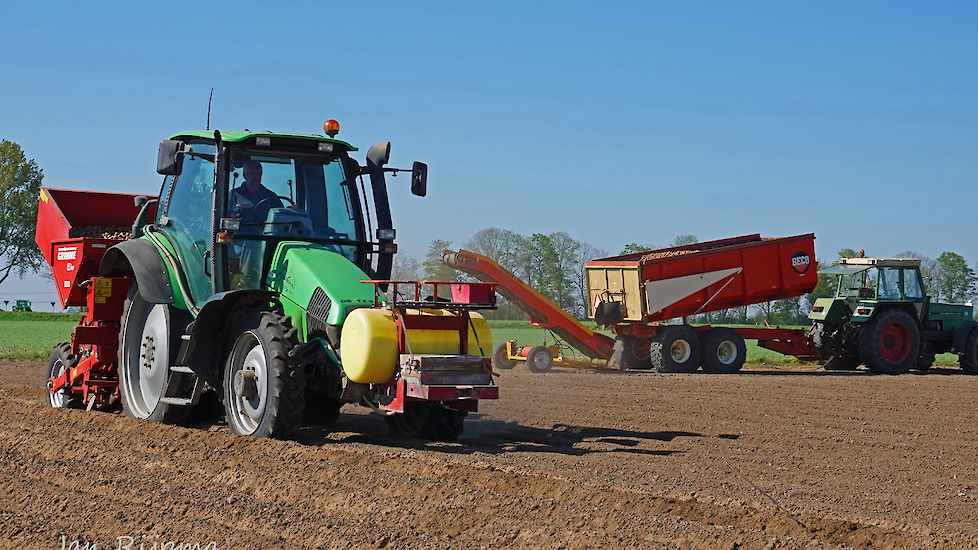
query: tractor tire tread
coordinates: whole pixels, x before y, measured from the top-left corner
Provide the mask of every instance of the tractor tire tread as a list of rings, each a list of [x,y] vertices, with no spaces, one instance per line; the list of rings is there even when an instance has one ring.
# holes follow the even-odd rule
[[[916,363],[920,353],[920,331],[910,314],[901,309],[891,308],[878,313],[860,329],[857,343],[860,357],[865,365],[873,372],[881,374],[894,375],[904,374],[911,370]],[[909,333],[910,342],[908,344],[909,352],[906,358],[897,363],[892,363],[885,358],[880,347],[880,336],[885,327],[898,321],[905,325]]]
[[[966,374],[973,375],[978,375],[978,326],[972,328],[966,340],[965,348],[959,358],[959,365]]]

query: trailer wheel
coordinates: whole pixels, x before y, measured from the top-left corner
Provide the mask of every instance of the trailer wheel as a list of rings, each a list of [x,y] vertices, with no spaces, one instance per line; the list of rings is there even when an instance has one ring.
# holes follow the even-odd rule
[[[515,360],[510,359],[507,347],[507,342],[500,343],[502,344],[497,345],[493,352],[491,364],[500,369],[509,370],[514,368],[516,364]]]
[[[610,363],[621,370],[636,369],[647,369],[651,368],[650,357],[651,349],[655,344],[646,339],[648,346],[643,343],[635,344],[639,339],[633,336],[619,336],[614,343],[613,352],[610,359]],[[636,351],[646,354],[645,358],[641,360],[636,357]]]
[[[742,336],[734,330],[723,328],[715,328],[707,331],[701,339],[701,347],[702,351],[700,363],[704,371],[710,373],[728,374],[738,372],[742,367],[746,358],[746,344]]]
[[[973,375],[978,374],[978,327],[974,327],[970,332],[966,342],[965,348],[959,358],[959,364],[965,373]]]
[[[553,364],[553,357],[549,348],[545,346],[536,346],[529,351],[526,357],[527,366],[531,372],[538,373],[544,373],[549,372]]]
[[[651,369],[651,341],[649,338],[635,337],[630,347],[632,366],[629,368],[646,370]]]
[[[404,412],[385,417],[390,435],[422,439],[450,442],[455,441],[463,431],[467,412],[446,408],[440,405],[428,403],[409,402],[405,404]]]
[[[873,372],[892,375],[904,374],[909,371],[918,359],[920,351],[920,335],[918,326],[907,312],[899,309],[889,309],[879,313],[861,328],[858,341],[860,356],[864,364]]]
[[[143,299],[134,282],[124,305],[119,336],[118,365],[119,389],[124,414],[131,417],[169,424],[181,424],[187,419],[192,407],[162,402],[163,393],[169,374],[169,369],[178,351],[181,331],[176,330],[172,323],[174,315],[172,306],[165,304],[152,304]]]
[[[53,380],[77,365],[79,357],[71,354],[71,347],[69,343],[65,342],[56,345],[53,349],[46,367],[44,381],[46,388],[51,390]],[[66,387],[55,393],[47,392],[47,402],[50,407],[57,408],[80,408],[82,404],[79,397]]]
[[[673,326],[662,331],[652,341],[650,356],[653,367],[659,372],[672,373],[692,373],[699,367],[701,348],[699,340],[694,331],[687,326]]]
[[[297,331],[291,324],[291,319],[271,311],[256,309],[247,314],[234,332],[236,336],[226,363],[224,381],[225,410],[229,429],[235,434],[284,439],[292,436],[301,428],[305,404],[306,382],[302,368],[289,358],[288,352],[298,345]]]

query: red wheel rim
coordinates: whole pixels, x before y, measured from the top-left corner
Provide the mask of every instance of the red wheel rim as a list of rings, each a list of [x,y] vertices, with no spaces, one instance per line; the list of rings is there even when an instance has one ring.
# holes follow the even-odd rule
[[[879,348],[883,357],[889,362],[894,363],[899,363],[906,359],[910,353],[910,334],[908,328],[902,323],[895,322],[885,326],[880,333],[879,342]]]
[[[651,341],[645,338],[637,338],[632,345],[632,354],[638,359],[643,360],[650,356]]]

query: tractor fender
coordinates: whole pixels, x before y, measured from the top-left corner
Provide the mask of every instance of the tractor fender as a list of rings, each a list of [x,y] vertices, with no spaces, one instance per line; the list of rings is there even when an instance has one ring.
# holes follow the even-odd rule
[[[868,316],[858,315],[858,303],[857,308],[851,316],[850,320],[859,324],[864,324],[872,320],[881,312],[896,309],[902,310],[908,313],[919,326],[921,322],[915,308],[911,304],[897,303],[889,303],[881,302],[872,310]]]
[[[223,292],[216,294],[206,301],[200,309],[195,320],[187,327],[186,334],[189,338],[181,349],[176,361],[177,365],[185,365],[213,386],[218,387],[221,382],[227,351],[235,337],[233,333],[237,319],[242,317],[244,310],[259,306],[264,306],[281,312],[282,308],[278,293],[270,291],[249,289]]]
[[[135,276],[139,289],[139,293],[147,302],[157,304],[172,304],[175,299],[168,272],[158,251],[150,241],[143,239],[133,239],[118,244],[108,249],[102,259],[99,268],[99,275],[105,277],[131,275]]]
[[[961,353],[966,346],[966,342],[973,328],[978,324],[974,321],[967,321],[962,324],[956,332],[951,350],[954,353]]]

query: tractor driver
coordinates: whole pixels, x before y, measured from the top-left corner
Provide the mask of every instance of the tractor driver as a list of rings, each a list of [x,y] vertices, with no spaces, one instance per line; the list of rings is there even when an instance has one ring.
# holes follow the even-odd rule
[[[231,194],[232,208],[241,221],[243,231],[248,231],[247,226],[254,226],[265,222],[269,211],[273,208],[280,208],[284,206],[281,200],[275,193],[267,188],[261,183],[262,175],[262,165],[256,161],[250,160],[245,163],[243,168],[244,178],[242,185],[234,189]]]

